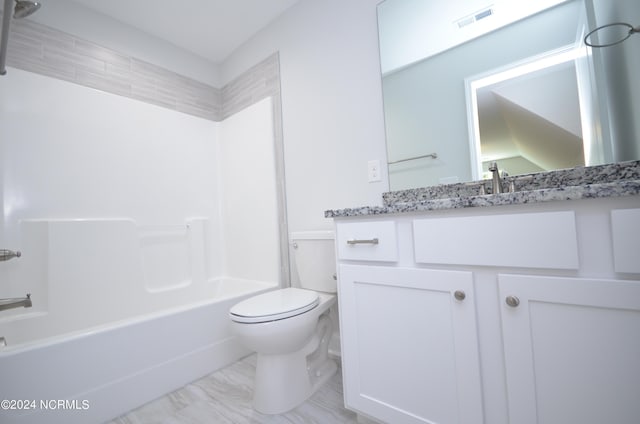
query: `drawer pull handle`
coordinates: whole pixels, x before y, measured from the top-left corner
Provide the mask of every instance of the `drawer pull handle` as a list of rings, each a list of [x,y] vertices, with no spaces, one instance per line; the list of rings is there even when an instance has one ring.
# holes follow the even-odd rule
[[[379,244],[379,242],[378,238],[374,238],[372,239],[353,239],[347,240],[347,244],[349,245],[364,244],[371,244],[375,245]]]
[[[454,292],[454,296],[456,300],[461,301],[462,301],[466,298],[466,294],[464,291],[458,290]]]

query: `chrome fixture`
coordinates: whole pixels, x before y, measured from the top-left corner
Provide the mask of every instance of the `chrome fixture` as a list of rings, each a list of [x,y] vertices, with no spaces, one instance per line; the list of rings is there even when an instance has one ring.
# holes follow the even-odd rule
[[[597,27],[586,35],[584,38],[584,43],[588,46],[594,48],[599,48],[612,46],[623,42],[635,33],[640,33],[640,26],[635,27],[628,23],[616,22]],[[596,32],[600,32],[600,35],[606,40],[594,42],[590,39]],[[608,29],[605,31],[601,30]]]
[[[6,75],[6,70],[5,66],[6,62],[7,48],[9,33],[10,21],[12,16],[17,19],[20,19],[31,15],[41,7],[42,3],[24,0],[5,0],[4,4],[2,26],[2,30],[0,38],[0,75]],[[14,13],[11,15],[11,5],[15,1]]]
[[[398,160],[394,161],[388,162],[389,165],[394,164],[401,163],[409,161],[411,161],[419,159],[428,158],[437,159],[438,157],[437,153],[429,153],[431,154],[427,154]]]
[[[13,17],[17,19],[21,19],[31,15],[37,11],[41,7],[41,3],[37,2],[30,1],[24,0],[16,0],[16,5],[15,5]]]
[[[454,292],[454,296],[456,300],[461,301],[462,301],[466,298],[466,294],[465,292],[461,290],[458,290]]]
[[[497,162],[493,161],[490,165],[488,169],[492,174],[492,194],[496,194],[503,193],[502,184],[498,167]]]
[[[18,258],[22,256],[20,251],[13,251],[5,249],[0,249],[0,262],[5,261],[7,261],[14,258]]]
[[[31,294],[27,294],[25,298],[14,298],[0,299],[0,311],[10,309],[22,307],[29,308],[27,307],[32,307]]]
[[[511,307],[517,307],[520,303],[520,301],[518,297],[514,296],[507,296],[505,299],[506,304]]]
[[[376,245],[380,243],[379,242],[378,238],[374,238],[372,239],[361,239],[363,240],[355,239],[347,240],[347,244],[349,245],[364,244],[372,244]]]

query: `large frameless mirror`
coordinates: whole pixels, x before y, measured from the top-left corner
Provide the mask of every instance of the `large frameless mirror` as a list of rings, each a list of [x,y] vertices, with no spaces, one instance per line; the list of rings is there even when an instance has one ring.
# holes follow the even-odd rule
[[[632,115],[640,109],[632,93],[640,93],[640,83],[616,68],[623,66],[629,71],[640,46],[640,35],[605,49],[588,48],[583,40],[590,30],[620,15],[640,23],[640,4],[631,0],[608,2],[601,0],[549,0],[532,3],[524,0],[501,1],[489,4],[477,1],[428,2],[417,0],[386,0],[378,5],[381,59],[390,188],[395,190],[481,179],[489,161],[497,161],[501,170],[511,175],[640,159],[639,130]]]

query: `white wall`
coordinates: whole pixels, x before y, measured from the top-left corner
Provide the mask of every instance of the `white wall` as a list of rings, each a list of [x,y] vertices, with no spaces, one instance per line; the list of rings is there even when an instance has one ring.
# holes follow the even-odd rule
[[[272,105],[271,99],[267,98],[243,110],[220,123],[220,150],[221,164],[220,190],[223,196],[222,207],[222,215],[225,263],[225,274],[237,278],[265,281],[276,283],[280,283],[280,258],[276,184],[276,178]]]
[[[44,1],[44,6],[35,14],[29,17],[30,20],[40,23],[93,42],[97,44],[157,65],[215,87],[220,87],[220,77],[219,66],[210,62],[205,59],[161,39],[122,23],[112,18],[87,8],[71,0]],[[177,16],[174,21],[166,23],[170,25],[181,25],[180,20]]]
[[[331,228],[332,221],[324,218],[324,210],[381,203],[381,194],[388,189],[385,163],[386,159],[376,16],[377,0],[330,0],[324,1],[302,0],[240,48],[222,66],[223,81],[228,82],[259,61],[276,51],[280,51],[284,141],[289,231],[294,231]],[[382,182],[367,183],[367,161],[379,158],[383,164]]]

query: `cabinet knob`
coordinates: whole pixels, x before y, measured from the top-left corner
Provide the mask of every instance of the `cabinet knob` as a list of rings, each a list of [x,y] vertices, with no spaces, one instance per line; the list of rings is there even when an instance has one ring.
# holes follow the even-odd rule
[[[520,303],[518,297],[514,296],[507,296],[505,300],[507,305],[511,307],[517,307]]]
[[[464,291],[458,290],[454,292],[454,296],[456,300],[461,301],[465,299],[466,297],[466,295]]]

